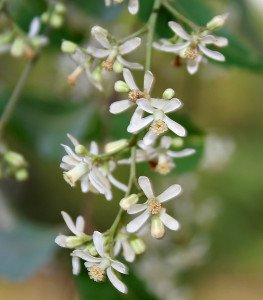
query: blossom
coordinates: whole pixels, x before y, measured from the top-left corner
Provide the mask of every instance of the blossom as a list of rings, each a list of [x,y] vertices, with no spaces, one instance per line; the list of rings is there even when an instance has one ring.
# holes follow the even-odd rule
[[[179,54],[183,58],[187,59],[187,69],[190,74],[193,74],[197,72],[200,62],[204,59],[203,57],[204,55],[212,59],[219,61],[225,61],[224,55],[217,51],[211,50],[205,46],[212,44],[216,47],[223,47],[228,45],[228,40],[223,37],[219,37],[211,34],[210,31],[205,31],[197,33],[189,34],[183,29],[181,25],[173,21],[169,21],[169,26],[179,38],[180,41],[184,39],[184,42],[179,42],[175,44],[167,43],[167,41],[161,44],[154,43],[154,47],[159,50]]]
[[[137,86],[135,82],[131,72],[127,68],[123,69],[123,76],[125,81],[128,86],[129,90],[128,95],[128,99],[114,102],[110,105],[110,112],[114,114],[117,114],[122,112],[125,111],[131,107],[135,106],[138,99],[143,98],[147,98],[145,99],[151,100],[150,94],[154,80],[154,76],[153,76],[152,72],[148,71],[145,73],[144,78],[144,88],[142,92]]]
[[[66,224],[70,230],[75,236],[69,236],[61,235],[61,234],[56,237],[55,241],[60,247],[69,248],[77,248],[81,246],[92,239],[89,236],[84,233],[85,222],[83,217],[82,216],[78,216],[76,220],[76,224],[75,225],[71,218],[66,212],[62,211],[61,213],[64,220]],[[73,275],[78,275],[80,271],[80,261],[78,257],[73,257],[72,260]]]
[[[105,281],[106,273],[113,286],[118,290],[123,293],[127,293],[127,288],[125,284],[117,277],[114,270],[115,270],[123,274],[128,274],[128,270],[126,266],[122,263],[110,257],[108,253],[105,252],[104,245],[103,236],[99,231],[94,231],[93,235],[93,239],[94,245],[100,257],[95,257],[86,252],[81,250],[77,250],[73,251],[72,256],[80,258],[86,260],[85,265],[88,270],[88,275],[89,273],[90,278],[97,282]]]
[[[139,9],[139,0],[129,0],[128,9],[130,13],[134,15],[135,13],[136,15]],[[106,6],[110,6],[112,2],[112,0],[105,0],[105,4]],[[114,3],[118,4],[124,2],[124,0],[113,0]]]
[[[139,176],[138,182],[146,197],[147,197],[147,201],[143,204],[135,204],[131,206],[128,210],[128,214],[135,214],[140,212],[144,212],[127,224],[127,231],[131,233],[138,231],[151,216],[151,233],[153,237],[158,238],[162,238],[165,233],[165,226],[172,230],[178,230],[180,226],[177,220],[176,220],[166,213],[166,209],[161,205],[165,202],[177,196],[181,193],[181,186],[177,184],[172,185],[161,194],[155,198],[153,191],[149,178],[143,176]]]
[[[98,26],[94,26],[92,29],[92,33],[98,42],[102,45],[104,49],[94,47],[90,46],[85,50],[94,57],[99,58],[106,58],[101,65],[102,68],[108,71],[112,71],[114,68],[122,71],[123,66],[133,69],[143,69],[143,66],[138,63],[132,63],[125,60],[122,56],[127,54],[131,52],[137,48],[141,43],[141,39],[138,37],[133,38],[124,42],[125,43],[118,44],[113,37],[110,41],[108,38],[108,31]]]
[[[126,231],[125,228],[122,228],[118,233],[116,237],[116,241],[114,247],[114,256],[117,256],[121,250],[122,249],[123,249],[123,253],[122,253],[125,260],[129,262],[133,262],[135,259],[135,253],[129,241],[129,235]]]
[[[186,136],[186,130],[179,124],[166,116],[166,114],[174,111],[182,106],[181,100],[174,98],[170,100],[156,99],[159,104],[153,103],[152,104],[146,99],[141,99],[137,100],[137,104],[139,109],[136,110],[132,119],[126,131],[133,133],[137,132],[150,125],[150,129],[144,137],[143,140],[145,145],[149,145],[153,143],[158,136],[168,131],[169,129],[179,136]],[[144,118],[142,116],[142,110],[150,114],[150,115]]]

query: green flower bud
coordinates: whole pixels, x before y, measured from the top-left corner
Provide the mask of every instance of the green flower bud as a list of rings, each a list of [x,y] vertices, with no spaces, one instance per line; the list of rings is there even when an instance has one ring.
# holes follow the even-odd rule
[[[27,180],[29,176],[28,171],[24,168],[22,168],[18,170],[15,173],[15,179],[19,181],[23,181]]]
[[[97,256],[98,254],[98,253],[94,245],[94,243],[91,243],[87,245],[88,246],[84,248],[84,251],[89,252],[89,254],[93,256]]]
[[[130,90],[129,86],[123,81],[119,80],[120,81],[115,82],[114,88],[116,92],[123,93],[128,93]]]
[[[171,88],[169,88],[165,90],[162,96],[163,99],[168,100],[172,99],[175,94],[175,91]]]
[[[11,50],[11,55],[15,57],[18,57],[23,55],[24,51],[25,45],[24,41],[22,37],[17,37],[12,45]]]
[[[75,152],[78,154],[86,154],[87,153],[87,149],[82,145],[80,144],[75,147]]]
[[[50,19],[50,25],[54,28],[60,28],[63,24],[63,17],[60,15],[55,13],[53,14],[52,15]]]
[[[144,253],[146,250],[146,246],[142,239],[140,239],[140,238],[136,236],[130,240],[130,244],[136,255],[140,255]]]
[[[95,80],[99,82],[102,80],[102,68],[99,66],[93,71],[92,76],[94,79]]]
[[[184,140],[182,138],[178,137],[174,138],[173,137],[171,144],[171,146],[177,148],[181,148],[184,144]]]
[[[122,73],[123,69],[124,66],[117,60],[116,60],[113,65],[113,68],[114,72],[118,73]]]
[[[66,41],[66,40],[62,42],[61,49],[63,53],[74,54],[76,50],[79,47],[76,44],[70,41]]]
[[[41,16],[40,18],[43,23],[47,23],[48,22],[50,17],[50,13],[48,12],[44,12]]]
[[[122,198],[119,204],[120,206],[123,210],[127,210],[130,206],[137,203],[139,199],[138,195],[134,194],[132,194],[127,197]]]
[[[68,248],[75,248],[81,246],[83,244],[83,240],[79,237],[75,236],[71,236],[67,237],[65,241]]]
[[[59,14],[65,14],[66,12],[66,6],[62,3],[57,3],[54,8],[54,11]]]
[[[12,151],[8,151],[4,154],[4,158],[7,163],[15,167],[22,167],[26,165],[27,164],[26,161],[22,155],[16,152]]]
[[[104,149],[106,153],[115,152],[117,152],[122,149],[128,145],[128,140],[126,139],[122,139],[117,141],[111,142],[106,144]]]
[[[219,15],[212,18],[206,25],[207,29],[213,31],[213,30],[217,30],[223,27],[228,16],[228,14],[223,14],[225,15]]]
[[[165,233],[165,228],[161,220],[158,216],[153,216],[151,219],[151,233],[152,237],[156,238],[157,239],[162,239],[164,237]]]

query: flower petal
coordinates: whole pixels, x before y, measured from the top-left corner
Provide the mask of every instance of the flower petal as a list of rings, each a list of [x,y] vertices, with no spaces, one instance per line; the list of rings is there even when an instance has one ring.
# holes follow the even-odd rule
[[[99,154],[98,144],[96,142],[92,141],[90,147],[90,151],[92,154],[97,155]]]
[[[84,175],[81,179],[81,189],[83,193],[87,193],[89,190],[89,174]]]
[[[152,131],[150,129],[146,134],[143,139],[143,141],[146,146],[153,145],[158,137],[159,136]]]
[[[128,223],[126,228],[128,232],[133,233],[139,230],[144,224],[150,216],[151,212],[147,210],[141,214],[134,219],[130,222]]]
[[[165,136],[161,138],[160,143],[161,148],[168,149],[169,149],[170,146],[172,141],[172,138],[167,136]]]
[[[154,119],[152,115],[141,119],[134,122],[131,122],[128,127],[127,130],[129,132],[133,133],[139,131],[144,128],[148,126],[153,120]]]
[[[199,44],[199,47],[202,52],[207,56],[212,59],[219,61],[225,61],[225,59],[224,55],[217,51],[214,51],[207,48],[201,44]]]
[[[58,235],[55,239],[55,243],[61,247],[66,248],[68,248],[66,241],[66,240],[68,237],[64,235],[60,235],[62,234]]]
[[[169,118],[170,117],[165,116],[163,119],[163,120],[167,125],[169,129],[179,136],[186,136],[186,132],[185,128],[176,122]]]
[[[140,46],[141,42],[141,39],[138,37],[136,37],[127,41],[121,45],[119,47],[119,51],[121,55],[124,55],[131,52],[136,49],[136,48]]]
[[[187,69],[189,73],[189,74],[193,75],[194,74],[198,71],[199,65],[199,64],[201,60],[196,59],[192,60],[189,60],[188,58],[187,63]]]
[[[125,111],[136,104],[129,100],[121,100],[119,101],[114,102],[110,105],[109,112],[113,114],[117,114],[121,113]]]
[[[81,267],[80,260],[78,257],[72,257],[72,273],[75,275],[79,275]]]
[[[151,71],[148,70],[145,74],[144,77],[144,93],[145,91],[148,95],[150,92],[154,81],[154,77]]]
[[[190,36],[183,28],[182,26],[177,23],[173,21],[169,21],[171,22],[168,22],[169,27],[179,36],[186,40],[190,40],[191,37]]]
[[[70,231],[76,235],[78,235],[78,231],[74,223],[71,218],[66,212],[62,211],[61,213],[64,220],[66,224],[70,230]]]
[[[191,155],[197,152],[196,151],[195,149],[185,149],[181,151],[167,151],[168,156],[176,158],[186,157]]]
[[[136,204],[132,205],[128,208],[127,213],[130,214],[135,214],[144,210],[147,209],[147,205],[145,204]]]
[[[123,241],[123,255],[126,261],[131,262],[133,262],[135,259],[135,253],[133,249],[128,241]]]
[[[176,98],[174,98],[165,102],[168,102],[163,106],[162,111],[163,109],[164,113],[168,113],[174,111],[183,106],[182,102],[178,99]]]
[[[134,15],[135,14],[138,12],[139,8],[139,1],[137,0],[129,0],[129,2],[128,9],[130,13]]]
[[[40,21],[39,17],[34,17],[36,18],[33,18],[32,22],[31,20],[28,36],[31,37],[36,36],[40,29],[41,22]]]
[[[99,262],[101,261],[101,258],[99,258],[92,256],[88,253],[81,250],[75,250],[70,254],[73,256],[75,256],[80,258],[89,262],[94,262],[92,263]]]
[[[136,102],[137,105],[142,109],[147,112],[152,114],[153,112],[154,114],[154,109],[150,103],[147,99],[141,98],[142,99],[138,99]]]
[[[115,288],[121,292],[127,294],[128,290],[126,285],[121,281],[120,281],[114,273],[111,267],[110,267],[108,268],[107,269],[107,274],[109,279]]]
[[[153,47],[158,50],[170,53],[177,53],[183,49],[187,47],[191,44],[190,41],[187,41],[187,42],[175,44],[167,44],[161,45],[155,42],[154,44],[153,42]]]
[[[221,37],[215,36],[214,46],[215,45],[219,47],[224,47],[228,45],[228,39],[224,37]]]
[[[94,47],[90,46],[88,47],[87,47],[86,51],[93,56],[97,58],[103,58],[107,57],[110,53],[110,50],[107,50]]]
[[[112,268],[113,268],[119,272],[123,274],[128,274],[128,270],[127,266],[120,262],[116,260],[111,260],[111,264]]]
[[[120,182],[109,173],[108,176],[109,179],[112,184],[119,189],[125,192],[128,190],[128,187],[124,184]]]
[[[181,193],[182,189],[180,185],[176,184],[174,184],[164,191],[163,193],[156,197],[161,203],[165,202],[177,196]]]
[[[113,253],[114,257],[115,257],[120,253],[122,244],[121,243],[120,241],[116,241],[114,246]]]
[[[125,81],[131,90],[138,89],[138,88],[135,82],[132,74],[130,70],[126,68],[124,68],[123,71],[123,76]]]
[[[72,157],[76,160],[78,161],[82,161],[82,159],[76,154],[75,153],[69,146],[62,144],[61,143],[62,148],[63,146],[68,155]]]
[[[180,225],[178,221],[166,213],[165,210],[162,210],[160,214],[160,218],[164,225],[168,228],[175,231],[179,229],[180,227]]]
[[[111,45],[106,35],[100,31],[98,31],[96,30],[94,34],[94,36],[96,39],[104,48],[109,49],[111,48]]]
[[[141,188],[148,199],[153,198],[154,198],[154,196],[152,186],[150,181],[148,177],[144,176],[140,176],[138,180],[138,182]]]
[[[100,232],[96,231],[94,231],[93,236],[93,242],[96,249],[98,253],[101,257],[105,257],[106,256],[104,250],[103,236]]]
[[[79,145],[79,141],[74,137],[70,134],[68,132],[67,136],[75,147],[78,145]]]
[[[143,70],[142,69],[144,68],[141,64],[133,62],[129,62],[122,58],[123,57],[119,55],[118,54],[117,59],[122,65],[131,69]]]

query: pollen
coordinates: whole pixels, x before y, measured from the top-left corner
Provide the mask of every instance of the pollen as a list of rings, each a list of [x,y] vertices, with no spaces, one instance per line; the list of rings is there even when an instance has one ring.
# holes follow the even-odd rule
[[[168,127],[166,123],[162,120],[157,120],[153,121],[153,122],[150,127],[150,130],[154,132],[155,134],[160,135],[168,131]]]
[[[101,65],[101,67],[107,71],[113,71],[113,61],[109,59],[108,59],[104,61],[103,61]]]
[[[148,205],[148,209],[151,213],[155,215],[155,214],[159,214],[161,212],[162,206],[160,202],[156,199],[153,199],[153,201],[152,199]]]
[[[166,174],[170,173],[173,168],[168,162],[165,162],[157,164],[156,169],[155,167],[155,171],[162,175],[166,175]]]
[[[194,50],[196,49],[187,49],[185,52],[185,58],[192,60],[196,59],[198,55],[196,51]]]
[[[128,94],[128,96],[129,100],[135,103],[136,103],[137,100],[143,97],[143,93],[141,92],[139,91],[141,90],[136,89],[131,90]]]
[[[88,273],[90,277],[90,278],[97,282],[100,282],[105,280],[105,270],[95,265],[89,268],[88,269]]]

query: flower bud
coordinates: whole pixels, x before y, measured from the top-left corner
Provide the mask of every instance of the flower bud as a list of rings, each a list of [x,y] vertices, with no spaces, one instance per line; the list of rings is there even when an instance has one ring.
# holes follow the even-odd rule
[[[96,25],[97,26],[93,26],[91,30],[91,34],[94,36],[97,32],[101,32],[103,34],[107,36],[108,35],[108,31],[105,29],[101,27]]]
[[[11,50],[11,55],[15,57],[18,57],[23,55],[24,51],[25,44],[23,38],[19,37],[17,37],[12,45]]]
[[[60,28],[63,24],[63,17],[59,14],[56,13],[52,14],[52,15],[50,19],[50,25],[54,28]]]
[[[15,173],[15,179],[19,181],[23,181],[27,180],[29,176],[28,171],[24,168],[22,168],[18,170]]]
[[[74,54],[78,46],[74,43],[70,41],[66,41],[66,40],[62,42],[61,49],[63,53]]]
[[[140,239],[140,238],[136,236],[130,240],[130,244],[136,255],[140,255],[144,253],[146,250],[146,246],[142,239]]]
[[[114,141],[106,144],[104,150],[107,153],[113,152],[117,152],[122,149],[128,145],[128,140],[126,139],[122,139],[120,140]]]
[[[16,152],[12,151],[7,151],[4,155],[4,159],[5,159],[7,163],[15,167],[21,167],[26,165],[26,162],[23,156],[20,154]]]
[[[86,173],[89,171],[89,167],[88,164],[84,163],[80,163],[70,170],[66,172],[63,172],[64,179],[72,186],[75,186],[76,181]]]
[[[96,67],[92,74],[92,76],[94,79],[95,80],[99,82],[102,80],[102,69],[99,65],[97,68]]]
[[[76,154],[86,154],[87,152],[86,148],[82,145],[80,144],[76,146],[75,149]]]
[[[130,90],[129,86],[123,81],[119,80],[120,81],[115,82],[114,88],[116,92],[123,93],[128,93]]]
[[[223,27],[225,23],[226,19],[227,19],[229,14],[227,13],[223,15],[219,15],[212,18],[206,25],[207,29],[212,31],[213,30],[217,30]]]
[[[54,11],[59,14],[65,14],[66,12],[66,6],[62,3],[57,3],[54,8]]]
[[[83,249],[85,250],[83,251],[88,252],[91,254],[89,255],[96,256],[98,255],[98,253],[94,245],[94,243],[91,243],[87,245],[88,246]]]
[[[162,239],[164,237],[165,233],[165,229],[163,224],[161,220],[158,216],[153,216],[151,220],[151,233],[152,237],[156,238],[157,239]]]
[[[127,197],[122,198],[119,204],[120,206],[123,210],[127,210],[130,206],[137,203],[139,199],[138,195],[134,194],[132,194]]]
[[[175,91],[171,88],[169,88],[165,90],[162,96],[163,99],[168,100],[172,99],[175,94]]]
[[[123,3],[125,0],[114,0],[114,3],[119,4]]]
[[[181,148],[184,144],[184,140],[182,138],[176,137],[177,138],[173,138],[171,144],[171,146],[177,148]]]
[[[117,60],[116,60],[113,65],[113,68],[114,72],[118,73],[122,73],[123,69],[124,66]]]
[[[43,23],[47,23],[48,22],[50,17],[50,13],[48,12],[44,12],[41,16],[40,18]]]
[[[81,246],[83,243],[82,239],[77,236],[69,236],[67,237],[66,238],[65,242],[67,246],[67,248],[75,248]]]

